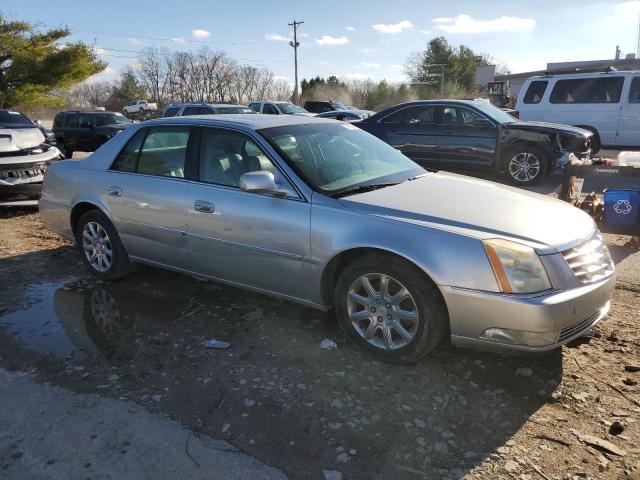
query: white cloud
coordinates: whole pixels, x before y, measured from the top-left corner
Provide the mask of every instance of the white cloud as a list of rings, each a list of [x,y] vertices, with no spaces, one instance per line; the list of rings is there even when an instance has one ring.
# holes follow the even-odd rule
[[[104,70],[98,73],[93,75],[87,79],[86,79],[84,83],[92,83],[100,81],[111,80],[115,78],[116,74],[115,70],[108,65]]]
[[[289,37],[276,33],[269,33],[265,34],[265,39],[275,41],[289,41],[290,39]]]
[[[345,44],[349,43],[349,39],[344,35],[339,37],[333,37],[329,35],[323,35],[319,38],[314,39],[318,45],[338,45]]]
[[[320,65],[327,65],[331,63],[328,61],[318,61],[317,64]]]
[[[362,53],[368,54],[373,52],[374,50],[370,48],[358,48],[357,50],[361,52]]]
[[[365,80],[370,77],[365,74],[359,73],[346,73],[342,76],[344,77],[351,80]]]
[[[376,24],[372,25],[372,28],[379,32],[387,34],[395,34],[400,33],[404,30],[413,28],[413,24],[407,20],[403,20],[399,22],[394,24]]]
[[[365,68],[381,68],[382,66],[383,65],[379,63],[367,62],[361,62],[360,65]]]
[[[198,28],[199,29],[193,29],[191,33],[193,37],[199,40],[203,40],[208,38],[211,37],[211,33],[207,30]]]
[[[303,37],[301,38],[307,37],[310,35],[307,33],[301,33],[297,35],[299,36],[297,37]]]
[[[108,54],[108,51],[102,48],[98,47],[92,47],[94,54],[99,55]]]
[[[447,33],[455,33],[472,34],[494,32],[518,32],[527,31],[533,29],[536,23],[534,19],[528,18],[504,16],[488,20],[479,20],[465,14],[461,14],[454,18],[437,18],[433,19],[437,29],[441,30]]]
[[[128,40],[129,43],[133,45],[140,45],[143,43],[137,38],[133,37],[129,37]]]
[[[432,35],[433,33],[433,31],[428,29],[424,29],[420,31],[421,34],[428,35]]]
[[[177,44],[185,44],[186,42],[184,38],[185,37],[174,37],[170,39]]]
[[[355,27],[351,26],[346,26],[346,28],[345,26],[346,30],[351,31],[355,31]]]
[[[274,75],[273,78],[275,80],[280,80],[289,81],[290,79],[290,77],[286,76]]]
[[[400,64],[393,64],[392,66],[391,64],[391,69],[394,70],[399,71],[404,69],[404,66]]]

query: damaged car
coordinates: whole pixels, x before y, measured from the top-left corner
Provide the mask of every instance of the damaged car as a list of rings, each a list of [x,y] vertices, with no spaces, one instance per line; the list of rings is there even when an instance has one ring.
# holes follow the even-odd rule
[[[410,102],[395,106],[354,124],[385,141],[422,166],[431,168],[489,170],[506,175],[511,183],[521,186],[535,184],[555,168],[570,152],[583,159],[591,154],[592,132],[577,127],[541,122],[523,122],[483,100],[436,100]]]
[[[47,144],[41,129],[28,118],[20,112],[8,110],[0,110],[0,197],[9,199],[22,196],[31,197],[40,193],[44,174],[50,163],[63,158],[59,150],[54,146]]]

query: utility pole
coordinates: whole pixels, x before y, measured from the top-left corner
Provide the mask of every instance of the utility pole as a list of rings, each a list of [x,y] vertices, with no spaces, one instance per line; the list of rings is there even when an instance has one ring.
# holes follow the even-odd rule
[[[301,45],[297,40],[297,27],[305,22],[303,21],[296,21],[294,18],[293,22],[288,24],[289,26],[293,26],[293,30],[294,34],[293,41],[289,42],[290,46],[294,48],[294,63],[295,75],[294,98],[294,102],[299,105],[300,99],[298,91],[298,76],[297,53],[297,48]]]

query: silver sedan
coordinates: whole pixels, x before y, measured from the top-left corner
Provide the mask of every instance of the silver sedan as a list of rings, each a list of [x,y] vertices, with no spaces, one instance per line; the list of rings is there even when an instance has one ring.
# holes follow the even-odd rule
[[[88,269],[102,279],[114,279],[129,273],[133,263],[143,263],[258,291],[324,310],[333,308],[344,331],[360,346],[386,360],[412,362],[430,352],[446,335],[456,345],[536,351],[552,349],[583,334],[608,313],[615,280],[614,266],[595,224],[587,214],[563,202],[497,184],[448,173],[426,171],[383,142],[346,122],[299,116],[229,115],[222,119],[210,117],[171,118],[140,123],[113,138],[87,159],[62,161],[51,166],[45,176],[40,212],[49,229],[75,241]]]

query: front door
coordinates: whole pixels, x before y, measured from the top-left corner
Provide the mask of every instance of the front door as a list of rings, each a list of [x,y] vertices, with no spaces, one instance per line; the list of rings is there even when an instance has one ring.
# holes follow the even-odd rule
[[[618,127],[618,134],[616,140],[616,144],[622,146],[640,146],[640,77],[632,77],[629,90],[627,95],[621,99],[621,103]]]
[[[185,169],[190,128],[186,126],[159,126],[142,129],[135,134],[122,151],[106,175],[102,187],[102,197],[112,215],[118,232],[129,255],[156,264],[185,269],[189,268],[185,224],[185,198],[186,192]]]
[[[399,110],[383,119],[381,123],[387,143],[391,145],[413,160],[419,163],[429,162],[435,157],[437,146],[437,129],[435,116],[438,107],[434,105],[416,105]]]
[[[305,260],[310,254],[310,205],[291,185],[268,157],[248,135],[228,130],[203,127],[197,171],[198,182],[189,183],[186,198],[187,231],[193,271],[224,280],[299,298],[304,297],[306,270]],[[245,192],[238,187],[242,173],[261,170],[271,171],[282,188],[290,193],[284,197]]]
[[[498,127],[490,120],[470,109],[456,106],[443,106],[439,116],[438,129],[437,152],[438,162],[444,164],[452,164],[469,167],[493,165],[495,161]]]
[[[92,119],[90,114],[78,114],[78,125],[76,146],[79,151],[94,151],[94,127],[92,123]]]

